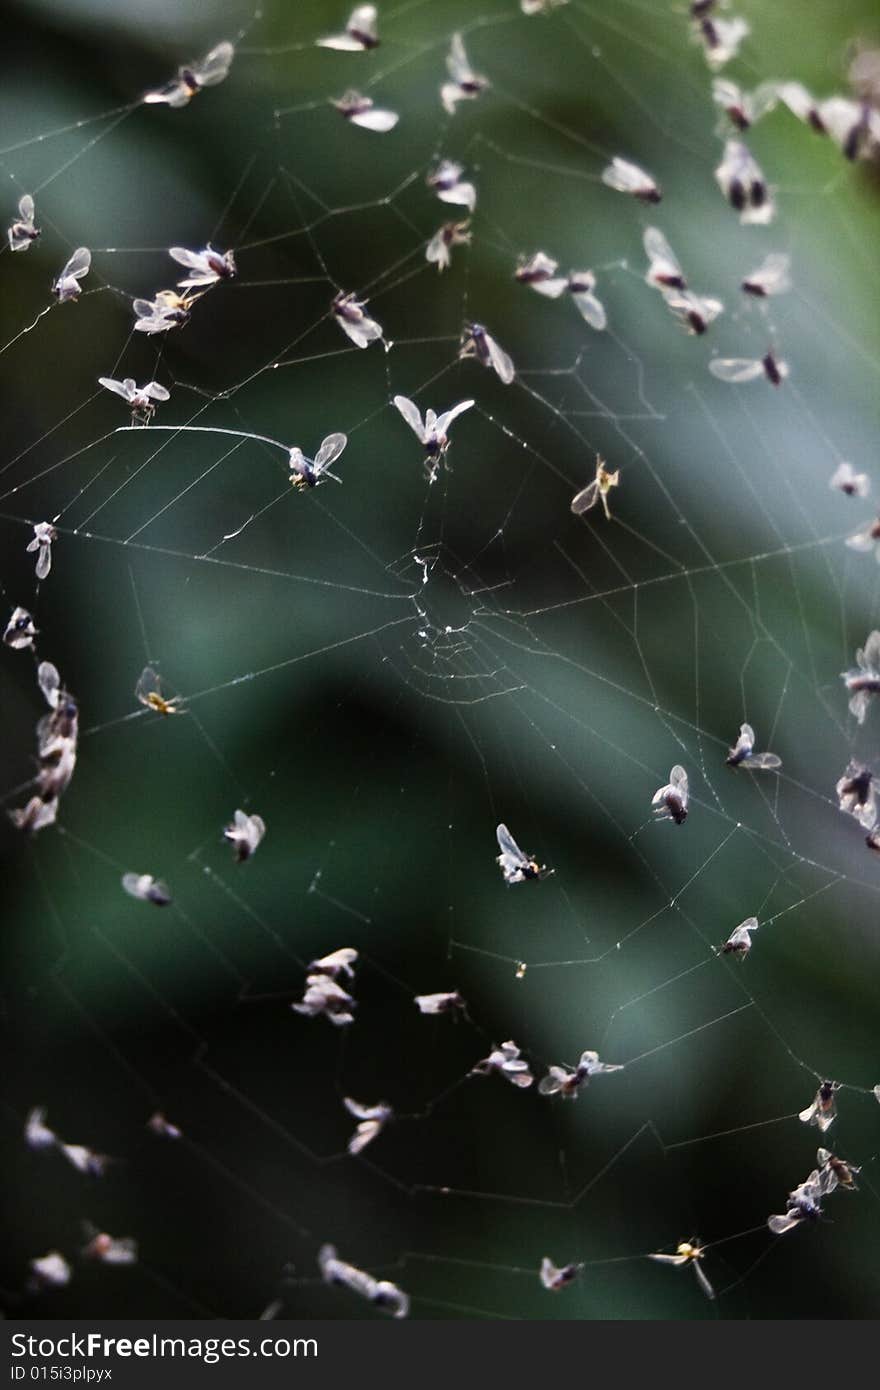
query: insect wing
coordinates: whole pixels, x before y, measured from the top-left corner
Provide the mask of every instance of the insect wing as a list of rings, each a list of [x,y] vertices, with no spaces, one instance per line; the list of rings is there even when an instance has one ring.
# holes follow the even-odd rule
[[[230,42],[226,41],[221,43],[211,50],[201,62],[193,66],[193,74],[199,87],[208,87],[220,83],[227,75],[234,56],[234,45]]]
[[[474,400],[468,400],[459,403],[438,417],[435,428],[437,435],[446,435],[453,421],[460,415],[471,408],[475,404]]]
[[[71,277],[77,280],[82,278],[88,273],[91,263],[91,251],[85,247],[79,247],[73,253],[61,273],[59,280]]]
[[[693,1260],[693,1266],[697,1281],[702,1291],[708,1299],[714,1300],[715,1296],[714,1290],[708,1278],[702,1268],[699,1260]]]
[[[332,463],[340,456],[347,444],[347,436],[343,433],[334,433],[324,439],[314,459],[314,470],[316,475],[327,470]]]
[[[422,444],[426,443],[427,437],[420,413],[414,402],[401,395],[396,395],[393,399],[393,403],[404,419],[419,439]]]
[[[129,403],[135,393],[135,383],[133,379],[126,379],[122,382],[112,379],[104,377],[99,377],[98,381],[104,388],[120,396]]]
[[[452,37],[450,49],[446,59],[447,70],[454,83],[460,86],[473,82],[474,74],[468,59],[461,34],[455,32]]]
[[[570,506],[571,512],[576,515],[580,515],[591,509],[599,499],[599,481],[595,479],[573,497]]]
[[[659,1253],[650,1253],[647,1257],[658,1263],[663,1263],[678,1267],[682,1266],[688,1262],[688,1257],[681,1255],[674,1255]]]
[[[484,337],[489,359],[489,364],[494,370],[504,385],[510,384],[514,380],[515,369],[511,358],[495,341],[487,332]]]
[[[764,753],[753,754],[745,760],[744,766],[753,770],[776,770],[781,767],[782,761],[780,757],[770,752],[762,752]]]
[[[372,108],[361,112],[356,112],[348,117],[351,123],[371,131],[382,133],[390,131],[397,125],[399,118],[398,114],[389,110]]]
[[[140,394],[142,394],[153,400],[160,401],[166,401],[170,399],[170,393],[167,388],[157,382],[151,381],[144,386]]]
[[[764,370],[762,362],[755,359],[716,359],[709,361],[709,370],[717,379],[733,384],[737,384],[752,381],[760,377]]]
[[[525,864],[527,860],[504,823],[497,825],[496,834],[498,844],[503,856],[509,857],[513,861],[520,865]]]

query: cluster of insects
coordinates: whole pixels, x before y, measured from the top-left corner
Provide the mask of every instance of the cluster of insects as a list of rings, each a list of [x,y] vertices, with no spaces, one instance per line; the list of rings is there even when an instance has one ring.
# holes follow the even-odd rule
[[[796,81],[765,83],[750,92],[718,73],[737,55],[750,30],[744,18],[719,15],[717,0],[692,0],[688,14],[692,37],[702,48],[713,77],[711,94],[724,144],[714,177],[722,196],[744,226],[769,227],[777,213],[776,193],[743,136],[780,105],[817,134],[832,139],[847,160],[866,159],[880,150],[880,114],[871,100],[835,96],[817,101]],[[37,770],[32,798],[9,814],[16,827],[31,834],[54,824],[77,762],[79,709],[52,662],[39,661],[36,682],[48,709],[37,724]],[[349,443],[346,433],[327,434],[313,453],[262,434],[210,426],[154,424],[156,409],[172,399],[161,382],[101,376],[98,384],[123,400],[131,415],[127,429],[226,436],[282,450],[292,487],[301,492],[341,478],[332,470]],[[169,246],[167,255],[186,272],[173,286],[132,301],[133,331],[151,337],[186,325],[198,300],[238,275],[235,251]],[[583,1049],[576,1063],[549,1064],[542,1077],[514,1040],[506,1040],[474,1063],[468,1075],[499,1078],[515,1088],[564,1101],[577,1099],[595,1078],[625,1071],[625,1063],[603,1061],[595,1049]],[[719,298],[695,291],[663,230],[650,224],[644,230],[645,278],[677,325],[702,338],[725,309]],[[355,1025],[358,1001],[353,993],[359,950],[344,946],[308,963],[302,994],[289,1009],[303,1020],[323,1019],[339,1030]],[[468,215],[443,223],[425,243],[424,259],[443,273],[459,249],[471,245],[478,192],[463,163],[439,156],[423,182],[433,198]],[[563,271],[547,251],[520,256],[513,278],[545,299],[571,301],[587,326],[601,333],[610,321],[593,269]],[[768,1216],[768,1229],[777,1236],[822,1217],[822,1201],[835,1190],[855,1191],[859,1167],[820,1147],[813,1172],[787,1196],[785,1213]],[[390,402],[420,443],[427,481],[433,484],[447,466],[451,427],[478,403],[468,397],[438,413],[398,393]],[[409,1314],[410,1297],[397,1286],[339,1258],[335,1246],[325,1243],[317,1254],[320,1277],[399,1319]],[[233,43],[223,42],[142,98],[143,105],[180,109],[228,77],[235,54]],[[492,97],[492,80],[473,68],[461,31],[451,36],[438,96],[444,115],[454,119],[461,104]],[[839,808],[865,830],[868,847],[880,852],[880,830],[872,769],[852,759],[835,787]],[[59,1155],[80,1173],[100,1178],[113,1160],[80,1144],[65,1143],[48,1125],[45,1108],[35,1106],[25,1120],[25,1142],[30,1149]],[[354,349],[393,345],[363,297],[340,288],[325,311]],[[861,726],[880,692],[880,631],[873,630],[855,654],[855,666],[842,674],[851,714]],[[506,387],[518,380],[514,361],[481,321],[469,318],[462,326],[457,357],[484,367]],[[719,380],[737,385],[761,379],[780,387],[790,370],[772,345],[759,357],[710,358],[707,369]],[[505,823],[496,825],[497,865],[506,886],[543,882],[557,872],[518,844]],[[614,156],[601,171],[602,184],[653,211],[664,199],[656,177],[628,158]],[[352,54],[368,54],[381,44],[376,5],[358,5],[339,32],[315,40],[319,48]],[[771,250],[739,280],[745,305],[785,294],[792,286],[789,255]],[[345,1148],[357,1157],[396,1120],[392,1104],[343,1096],[341,1105],[356,1123]],[[352,87],[329,102],[350,126],[380,135],[395,131],[401,116]],[[651,820],[684,826],[692,812],[688,770],[677,762],[650,799]],[[621,469],[596,455],[594,475],[570,499],[570,512],[579,518],[600,505],[611,522],[611,492],[620,486]],[[265,837],[266,824],[258,814],[237,808],[221,834],[238,865],[252,859]],[[783,760],[774,752],[757,750],[755,729],[744,721],[723,762],[734,771],[779,773]],[[80,1257],[111,1265],[137,1262],[138,1242],[87,1227]],[[141,709],[165,718],[186,712],[181,696],[168,694],[156,669],[147,664],[137,681],[134,696]],[[690,1269],[706,1298],[716,1297],[702,1262],[711,1245],[690,1237],[668,1252],[649,1252],[652,1262]],[[76,302],[91,268],[91,251],[78,246],[53,280],[51,291],[57,304]],[[63,1287],[73,1277],[70,1261],[55,1248],[29,1262],[29,1291]],[[40,238],[35,198],[24,193],[6,234],[11,252],[28,251]],[[836,1119],[839,1083],[825,1079],[798,1119],[825,1134]],[[150,872],[124,872],[120,886],[132,898],[161,908],[174,902],[168,885]],[[421,1016],[467,1018],[467,1001],[457,989],[412,996]],[[3,632],[7,649],[35,653],[39,631],[29,610],[17,604]],[[57,519],[33,523],[27,552],[34,555],[36,580],[50,576]],[[728,956],[744,963],[760,921],[752,915],[734,927],[709,958]],[[583,1274],[582,1263],[557,1264],[547,1255],[536,1273],[544,1290],[560,1292]],[[868,476],[840,460],[828,485],[848,496],[865,497],[870,489]],[[848,547],[880,556],[880,521],[874,520],[849,537]],[[182,1131],[158,1111],[146,1123],[153,1135],[179,1140]],[[569,0],[519,0],[524,16],[548,15]],[[474,416],[456,434],[474,426]]]

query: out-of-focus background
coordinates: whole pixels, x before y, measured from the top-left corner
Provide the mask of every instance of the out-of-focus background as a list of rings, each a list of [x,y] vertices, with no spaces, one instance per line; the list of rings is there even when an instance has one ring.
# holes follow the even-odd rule
[[[833,794],[849,758],[876,755],[876,712],[857,730],[839,677],[877,619],[877,565],[843,543],[873,510],[827,487],[841,458],[871,473],[877,429],[877,177],[779,108],[748,135],[780,207],[772,226],[743,228],[714,183],[721,147],[708,67],[682,6],[655,0],[569,5],[529,19],[514,0],[380,6],[380,48],[362,55],[315,49],[314,38],[343,28],[346,3],[247,4],[17,0],[4,17],[0,176],[7,222],[23,192],[35,192],[41,237],[25,254],[1,254],[4,430],[0,483],[3,600],[34,612],[40,657],[54,662],[82,708],[78,767],[55,826],[28,841],[3,826],[4,1194],[8,1207],[0,1280],[8,1316],[255,1315],[277,1296],[283,1317],[376,1315],[316,1276],[320,1243],[406,1287],[416,1316],[849,1318],[877,1314],[877,859]],[[844,93],[855,45],[879,41],[870,0],[742,2],[752,32],[724,73],[750,90],[765,79],[796,78],[819,96]],[[97,376],[161,380],[172,392],[155,421],[253,431],[312,452],[331,430],[350,434],[336,485],[294,494],[281,451],[213,434],[114,433],[128,413]],[[796,1118],[825,1076],[844,1082],[827,1145],[863,1168],[858,1192],[833,1194],[820,1223],[773,1240],[764,1222],[814,1166],[819,1133]],[[132,334],[131,300],[173,284],[167,246],[235,248],[239,277],[214,289],[167,341]],[[507,1037],[522,1046],[538,1073],[591,1047],[626,1067],[565,1105],[467,1071]],[[5,804],[24,803],[41,703],[29,652],[2,652]],[[644,277],[643,230],[663,229],[697,290],[724,300],[725,312],[702,339],[682,333]],[[291,1014],[311,959],[356,946],[358,1019],[347,1031]],[[472,239],[441,277],[423,258],[430,234],[464,212],[436,201],[424,179],[440,156],[460,159],[479,190]],[[518,257],[542,248],[567,268],[594,268],[610,328],[594,334],[570,303],[543,300],[513,279]],[[398,392],[439,410],[472,395],[478,405],[454,424],[448,469],[427,485],[418,442],[388,402]],[[238,45],[228,78],[180,111],[135,101],[224,38]],[[457,28],[491,88],[447,119],[438,100],[449,38]],[[61,1137],[114,1158],[100,1180],[22,1142],[24,1115],[37,1104]],[[354,350],[325,312],[338,288],[364,295],[393,347]],[[772,342],[792,371],[785,385],[726,386],[707,372],[709,355],[760,357]],[[485,322],[519,369],[512,387],[455,353],[464,320]],[[390,1101],[401,1118],[354,1161],[341,1096]],[[794,291],[763,306],[743,302],[738,281],[772,250],[791,255]],[[493,859],[499,820],[556,875],[506,889]],[[690,1275],[642,1258],[694,1235],[711,1244],[704,1267],[723,1297],[708,1304]],[[663,184],[663,203],[647,208],[599,181],[610,155],[635,159]],[[79,1259],[83,1220],[139,1242],[140,1266],[118,1269]],[[782,776],[729,771],[724,757],[744,718],[783,760]],[[686,825],[649,824],[651,796],[677,761],[690,772],[692,811]],[[351,127],[327,103],[355,86],[402,116],[386,136]],[[620,474],[610,522],[568,510],[600,453]],[[269,832],[253,861],[236,867],[221,834],[238,805],[264,816]],[[51,280],[78,244],[94,251],[81,301],[46,313]],[[148,660],[189,711],[169,719],[140,708],[131,693]],[[66,1289],[26,1294],[29,1259],[60,1249],[74,1268]],[[132,869],[166,879],[175,904],[162,912],[124,896],[119,875]],[[51,575],[35,590],[30,526],[60,513]],[[468,1001],[468,1018],[421,1018],[411,996],[456,987]],[[555,1297],[536,1278],[543,1255],[587,1265],[579,1282]],[[712,952],[750,915],[763,923],[744,964]],[[184,1131],[174,1142],[144,1128],[157,1109]]]

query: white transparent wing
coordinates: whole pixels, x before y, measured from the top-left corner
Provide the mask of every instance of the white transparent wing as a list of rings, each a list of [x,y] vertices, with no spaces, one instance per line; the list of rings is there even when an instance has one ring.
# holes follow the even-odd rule
[[[361,40],[346,32],[316,40],[316,45],[328,49],[345,52],[358,52],[363,51],[364,45]]]
[[[37,674],[39,688],[50,708],[56,708],[58,701],[58,693],[60,689],[60,676],[56,667],[51,662],[45,661],[40,663]]]
[[[390,110],[376,109],[370,109],[363,112],[351,115],[349,119],[351,123],[375,132],[384,133],[393,129],[398,122],[399,118],[398,114]]]
[[[339,457],[347,445],[347,436],[343,433],[333,433],[323,440],[314,460],[314,467],[316,472],[325,469]]]
[[[572,513],[576,515],[580,515],[592,508],[599,499],[599,487],[598,480],[593,479],[588,485],[575,495],[570,504]]]
[[[715,1299],[715,1292],[699,1261],[694,1261],[693,1265],[698,1283],[702,1291],[708,1299]]]
[[[104,388],[120,396],[127,401],[131,401],[132,392],[129,387],[135,384],[127,379],[122,382],[112,379],[104,377],[99,377],[98,381]]]
[[[144,386],[142,393],[153,400],[160,401],[166,401],[170,399],[170,391],[158,382],[151,381]]]
[[[688,1262],[686,1256],[657,1253],[650,1253],[648,1257],[656,1262],[668,1264],[674,1266],[682,1266]]]
[[[37,562],[35,568],[36,579],[42,580],[47,577],[50,571],[52,562],[51,547],[49,544],[42,544],[39,548]]]
[[[525,862],[525,857],[504,823],[497,825],[496,834],[499,847],[503,855],[509,856],[513,860],[520,864]]]
[[[33,196],[26,194],[20,198],[18,205],[18,209],[21,220],[32,226],[35,213],[35,206]]]
[[[684,768],[680,765],[676,765],[672,767],[670,774],[670,785],[674,788],[679,791],[682,796],[686,796],[688,791],[688,777]]]
[[[765,752],[754,754],[746,760],[744,766],[753,770],[775,770],[781,767],[782,761],[780,757],[770,752]]]
[[[599,332],[607,326],[607,317],[604,307],[594,294],[588,291],[571,293],[573,300],[585,321],[593,328]]]
[[[768,1219],[767,1224],[770,1230],[775,1234],[783,1234],[799,1224],[800,1217],[795,1213],[787,1213],[784,1215],[771,1215]]]
[[[475,404],[474,400],[468,400],[459,403],[446,412],[439,416],[436,422],[436,430],[438,434],[445,435],[454,420],[460,415],[469,409]]]
[[[78,280],[82,278],[88,273],[91,263],[91,251],[85,247],[79,247],[73,253],[64,268],[59,278],[63,279],[69,276]]]
[[[234,45],[227,41],[221,43],[211,50],[202,61],[192,67],[197,82],[200,87],[212,86],[222,81],[226,76],[234,56]]]
[[[473,212],[476,205],[477,196],[475,186],[468,182],[460,182],[447,189],[436,189],[436,195],[439,200],[445,203],[460,206],[467,206],[470,212]]]
[[[423,425],[421,415],[414,402],[401,395],[396,395],[393,399],[393,403],[423,445],[426,441],[426,434]]]
[[[152,667],[148,666],[142,671],[135,689],[135,696],[139,701],[147,702],[150,695],[161,695],[161,689],[158,675]]]
[[[651,263],[651,270],[661,274],[670,275],[681,275],[681,266],[677,258],[664,234],[657,227],[650,227],[645,230],[643,238],[644,249]]]
[[[461,33],[454,33],[451,40],[450,49],[446,59],[446,65],[450,76],[456,84],[466,83],[472,80],[474,75],[467,57]]]
[[[611,164],[604,169],[601,175],[603,183],[616,191],[627,192],[633,192],[635,188],[640,187],[644,181],[641,171],[635,166],[619,158],[614,158]]]
[[[740,727],[739,737],[737,742],[739,746],[746,745],[751,748],[754,748],[755,738],[755,734],[753,728],[747,723],[743,723]]]
[[[871,632],[866,640],[863,651],[865,662],[868,668],[874,671],[880,670],[880,630],[875,629]]]
[[[538,1086],[538,1092],[543,1095],[550,1095],[558,1092],[566,1078],[566,1074],[556,1067],[551,1067],[547,1075],[540,1082]]]
[[[764,370],[761,361],[753,359],[712,359],[709,363],[709,370],[718,379],[732,384],[742,383],[754,380],[761,376]]]
[[[351,1115],[360,1120],[365,1121],[376,1120],[383,1112],[381,1107],[364,1105],[349,1097],[343,1097],[343,1103],[346,1109]]]
[[[169,256],[177,262],[187,268],[205,271],[204,253],[197,253],[182,247],[173,246],[168,249]]]
[[[514,380],[515,370],[511,357],[486,333],[485,340],[491,365],[503,384],[509,384]]]

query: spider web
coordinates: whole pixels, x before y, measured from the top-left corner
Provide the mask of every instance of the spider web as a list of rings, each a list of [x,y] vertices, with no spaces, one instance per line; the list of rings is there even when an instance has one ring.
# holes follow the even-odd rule
[[[39,113],[8,83],[0,166],[10,205],[34,192],[42,238],[25,256],[3,255],[2,363],[13,401],[0,473],[4,600],[34,613],[39,658],[53,660],[80,704],[79,762],[56,825],[28,841],[4,831],[10,920],[5,939],[7,1183],[22,1207],[3,1258],[8,1307],[40,1315],[373,1316],[316,1274],[316,1249],[331,1240],[344,1258],[402,1284],[418,1317],[862,1316],[876,1303],[876,1018],[869,984],[876,961],[877,864],[832,792],[849,758],[874,756],[872,717],[856,730],[839,676],[878,618],[878,569],[843,543],[868,513],[826,485],[841,458],[863,466],[880,356],[868,295],[875,207],[869,175],[778,111],[747,138],[778,191],[774,226],[742,229],[713,184],[719,148],[706,68],[681,15],[664,3],[570,4],[547,18],[525,19],[514,0],[480,6],[415,2],[381,10],[378,52],[354,57],[315,51],[313,40],[345,19],[335,3],[242,15],[230,77],[179,113],[131,100],[186,57],[236,33],[227,15],[157,52],[93,33],[81,88],[60,83]],[[265,434],[313,452],[331,430],[348,433],[339,486],[295,493],[279,453],[250,440],[203,432],[133,431],[98,375],[160,380],[172,392],[155,423]],[[765,1222],[815,1164],[816,1133],[796,1118],[826,1076],[841,1082],[832,1148],[862,1166],[859,1194],[830,1197],[822,1223],[778,1239]],[[168,244],[205,245],[235,248],[239,277],[208,294],[184,330],[148,340],[132,332],[131,301],[168,282]],[[805,38],[802,72],[780,71],[785,18],[741,4],[755,31],[731,70],[745,84],[787,75],[833,90],[862,9],[846,4]],[[625,1071],[593,1081],[571,1105],[468,1073],[505,1038],[519,1044],[537,1074],[592,1047]],[[662,226],[696,286],[727,305],[705,340],[682,335],[643,278],[642,232]],[[28,653],[3,652],[7,806],[24,804],[41,701]],[[539,249],[596,273],[610,328],[596,335],[567,304],[545,302],[512,279],[518,258]],[[310,961],[344,945],[358,948],[356,1024],[339,1031],[292,1014]],[[423,179],[441,156],[462,160],[479,189],[472,239],[441,277],[424,259],[427,239],[459,210],[436,202]],[[440,410],[473,395],[434,483],[390,397],[399,392]],[[59,1133],[114,1157],[102,1179],[87,1179],[21,1144],[24,1114],[40,1103]],[[493,87],[448,119],[436,95],[454,30]],[[784,387],[724,385],[705,369],[711,353],[760,357],[772,341],[792,367]],[[738,281],[771,249],[791,254],[795,289],[766,308],[739,303]],[[401,113],[399,129],[381,138],[346,125],[327,103],[353,84]],[[140,1263],[126,1271],[76,1262],[83,1219],[139,1241]],[[644,163],[665,189],[661,207],[646,209],[601,185],[601,169],[615,153]],[[327,315],[338,290],[366,298],[390,345],[357,352]],[[464,321],[484,321],[518,367],[512,387],[456,354]],[[493,860],[499,820],[554,876],[505,889]],[[397,1119],[355,1160],[341,1096],[392,1103]],[[570,515],[570,497],[592,477],[597,453],[621,472],[611,517]],[[689,771],[692,804],[685,827],[650,820],[650,799],[677,761]],[[252,863],[233,865],[220,833],[237,806],[264,816],[269,832]],[[708,1305],[691,1278],[644,1259],[697,1236],[719,1299]],[[46,283],[80,243],[94,254],[79,305],[46,307]],[[76,1265],[68,1289],[23,1298],[26,1261],[56,1247]],[[724,766],[742,720],[784,760],[778,776]],[[130,695],[148,662],[187,712],[165,720]],[[123,872],[154,872],[175,894],[162,914],[121,894]],[[50,576],[37,586],[25,547],[35,523],[52,517],[58,530]],[[554,1298],[536,1275],[545,1255],[585,1265],[581,1279]],[[460,990],[465,1018],[421,1018],[414,994]],[[761,926],[744,964],[716,952],[737,923],[754,914]],[[144,1128],[159,1109],[184,1131],[164,1143]]]

